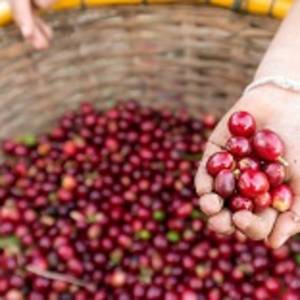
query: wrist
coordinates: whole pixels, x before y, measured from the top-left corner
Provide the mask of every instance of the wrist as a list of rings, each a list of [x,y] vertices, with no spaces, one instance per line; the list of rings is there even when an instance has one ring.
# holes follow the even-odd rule
[[[254,81],[263,77],[274,76],[281,76],[295,80],[300,81],[300,58],[296,57],[292,59],[289,59],[291,51],[293,53],[293,47],[288,49],[274,49],[274,51],[268,53],[264,58],[259,66],[254,78]],[[296,49],[300,47],[294,47]]]
[[[250,101],[256,99],[256,101],[268,101],[271,105],[277,103],[277,102],[288,101],[295,101],[299,98],[299,94],[289,90],[284,89],[272,84],[265,84],[265,85],[257,87],[249,91],[240,98],[240,101]]]
[[[290,10],[289,14],[282,23],[271,43],[257,71],[256,78],[260,78],[266,76],[281,75],[279,76],[289,77],[294,79],[300,81],[300,59],[299,55],[300,47],[300,41],[298,37],[300,24],[300,0],[294,1],[293,6]]]

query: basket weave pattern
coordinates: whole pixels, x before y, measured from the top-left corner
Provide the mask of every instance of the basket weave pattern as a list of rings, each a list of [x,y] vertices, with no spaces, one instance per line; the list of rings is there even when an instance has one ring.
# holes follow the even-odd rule
[[[76,10],[48,15],[47,18],[56,31],[55,43],[48,52],[34,52],[23,43],[20,34],[13,25],[0,31],[0,114],[1,138],[10,135],[16,136],[29,132],[38,132],[46,128],[67,109],[75,107],[80,101],[87,100],[94,102],[103,107],[110,105],[116,100],[133,98],[155,106],[184,107],[193,111],[197,108],[221,114],[239,97],[242,90],[249,81],[278,24],[275,20],[252,16],[240,16],[228,10],[207,7],[176,5],[171,8],[167,6],[127,6],[96,9]]]

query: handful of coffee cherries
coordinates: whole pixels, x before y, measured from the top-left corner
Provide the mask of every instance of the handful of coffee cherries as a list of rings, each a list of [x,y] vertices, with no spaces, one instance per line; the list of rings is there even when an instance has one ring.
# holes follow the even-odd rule
[[[225,204],[231,211],[235,212],[241,210],[259,211],[269,207],[273,207],[280,212],[284,212],[290,209],[293,201],[293,194],[291,189],[287,182],[287,163],[284,158],[284,144],[279,135],[269,129],[265,129],[257,130],[255,120],[253,116],[247,112],[243,111],[239,111],[232,114],[228,122],[228,128],[232,136],[227,141],[223,151],[218,152],[209,157],[206,166],[207,171],[214,179],[214,191],[225,200]]]

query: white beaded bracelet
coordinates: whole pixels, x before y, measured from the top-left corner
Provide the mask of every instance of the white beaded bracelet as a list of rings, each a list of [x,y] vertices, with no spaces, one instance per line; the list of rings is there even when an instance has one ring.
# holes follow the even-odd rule
[[[249,91],[261,86],[268,84],[272,84],[283,89],[291,90],[291,91],[300,93],[300,82],[297,81],[283,76],[277,75],[279,76],[269,76],[260,78],[252,82],[252,83],[248,85],[244,91],[244,94],[248,93]]]

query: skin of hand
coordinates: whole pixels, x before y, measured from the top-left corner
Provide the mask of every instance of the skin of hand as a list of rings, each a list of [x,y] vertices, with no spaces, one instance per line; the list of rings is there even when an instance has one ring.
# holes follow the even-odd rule
[[[300,131],[300,97],[298,94],[268,85],[251,91],[240,99],[228,112],[219,123],[209,139],[203,159],[199,167],[195,180],[196,190],[200,197],[200,206],[204,213],[209,216],[208,223],[210,228],[215,231],[222,234],[230,234],[236,231],[239,236],[246,236],[254,240],[265,240],[271,247],[275,248],[279,247],[286,242],[288,238],[300,231],[300,139],[298,138]],[[269,128],[279,134],[285,144],[286,150],[285,157],[289,164],[288,168],[290,176],[290,183],[294,193],[294,200],[291,210],[284,213],[278,214],[273,208],[269,208],[257,214],[246,211],[240,211],[233,214],[223,207],[223,199],[213,193],[213,179],[206,173],[206,163],[209,156],[216,152],[221,150],[220,146],[224,146],[230,134],[227,127],[227,121],[229,117],[233,112],[242,110],[250,112],[255,117],[257,124],[257,128]]]
[[[53,36],[52,30],[38,15],[36,11],[38,9],[45,9],[51,6],[57,0],[9,0],[12,10],[13,16],[16,22],[20,29],[23,36],[35,49],[40,50],[47,49]]]
[[[243,239],[247,237],[256,240],[265,240],[271,247],[276,248],[285,243],[287,239],[300,231],[300,143],[298,137],[300,126],[300,95],[271,85],[265,85],[249,92],[239,100],[220,122],[211,136],[195,179],[196,188],[200,198],[200,207],[209,217],[209,226],[218,233],[229,234],[235,232],[237,236]],[[256,119],[258,128],[269,128],[278,133],[284,141],[286,148],[285,156],[289,164],[288,170],[290,174],[290,183],[294,193],[294,203],[289,211],[278,215],[274,209],[270,208],[256,214],[246,211],[241,211],[232,215],[229,211],[223,207],[223,200],[213,193],[213,179],[206,173],[206,162],[209,156],[220,149],[220,145],[224,146],[229,134],[227,127],[227,121],[232,112],[243,110],[250,112]],[[288,15],[281,24],[256,72],[254,80],[268,76],[278,75],[300,81],[300,58],[299,53],[300,41],[298,37],[300,24],[300,0],[294,0]]]

